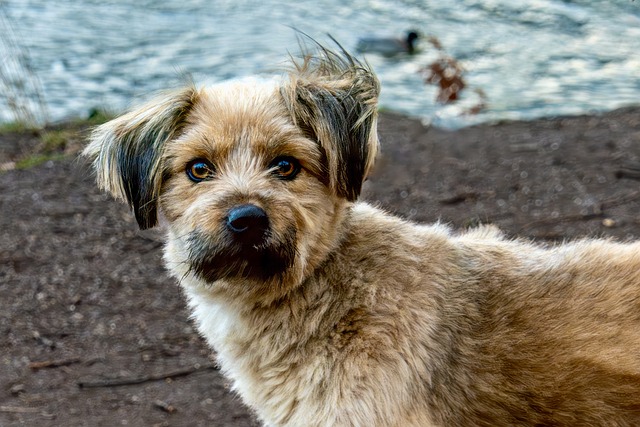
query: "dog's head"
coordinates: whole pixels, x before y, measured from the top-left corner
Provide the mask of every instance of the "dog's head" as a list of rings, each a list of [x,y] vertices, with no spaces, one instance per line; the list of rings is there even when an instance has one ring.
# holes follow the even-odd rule
[[[193,277],[206,284],[218,283],[224,288],[244,293],[249,285],[256,293],[270,289],[279,294],[298,283],[317,266],[338,243],[347,206],[359,196],[363,182],[373,163],[377,150],[376,113],[379,84],[370,69],[342,51],[338,54],[320,47],[317,55],[307,55],[282,79],[269,81],[245,80],[202,88],[191,86],[169,93],[96,129],[84,154],[93,158],[99,185],[130,204],[142,229],[155,226],[160,211],[169,223],[169,241],[166,258],[174,274]]]

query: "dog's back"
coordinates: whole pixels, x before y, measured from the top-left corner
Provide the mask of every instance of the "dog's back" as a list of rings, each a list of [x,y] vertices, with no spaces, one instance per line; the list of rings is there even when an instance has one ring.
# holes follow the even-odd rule
[[[362,203],[353,209],[350,239],[343,244],[342,250],[325,269],[327,277],[341,277],[341,271],[363,280],[352,280],[341,298],[350,300],[350,314],[334,321],[341,328],[351,329],[353,342],[380,365],[364,368],[360,374],[374,378],[384,376],[376,370],[383,366],[392,374],[379,389],[405,396],[407,410],[397,425],[422,425],[417,419],[444,426],[583,425],[640,426],[640,243],[626,244],[603,240],[587,240],[547,247],[522,240],[507,240],[494,227],[483,227],[457,236],[444,226],[420,226],[393,218]],[[394,398],[378,400],[379,405]]]
[[[640,425],[640,245],[588,240],[547,248],[520,241],[509,241],[490,231],[483,236],[477,231],[455,239],[462,248],[461,260],[469,271],[469,280],[445,292],[443,325],[448,328],[452,343],[448,361],[444,360],[433,388],[435,402],[434,409],[443,425]]]

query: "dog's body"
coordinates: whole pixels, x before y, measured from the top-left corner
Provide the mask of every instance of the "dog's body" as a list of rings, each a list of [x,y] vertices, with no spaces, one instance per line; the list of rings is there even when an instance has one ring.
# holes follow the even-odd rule
[[[235,389],[266,425],[305,426],[640,425],[640,243],[624,244],[601,240],[587,240],[550,248],[503,238],[496,229],[486,226],[458,236],[442,225],[421,226],[393,217],[356,199],[377,152],[375,121],[378,82],[369,70],[347,55],[322,50],[322,58],[308,59],[283,81],[243,82],[200,89],[188,86],[98,128],[84,153],[94,158],[100,185],[132,205],[142,229],[156,225],[158,208],[169,223],[165,262],[184,289],[199,330],[216,351],[222,370],[232,379]]]

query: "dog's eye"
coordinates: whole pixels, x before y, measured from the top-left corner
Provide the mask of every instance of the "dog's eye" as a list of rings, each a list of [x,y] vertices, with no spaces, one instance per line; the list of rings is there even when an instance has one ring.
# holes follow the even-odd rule
[[[300,170],[300,164],[295,158],[286,156],[276,158],[271,164],[270,167],[273,171],[274,175],[282,179],[289,180],[293,179],[297,175]]]
[[[186,172],[189,179],[195,182],[200,182],[207,179],[211,178],[214,174],[214,168],[211,163],[205,160],[201,159],[197,159],[188,163],[186,168]]]

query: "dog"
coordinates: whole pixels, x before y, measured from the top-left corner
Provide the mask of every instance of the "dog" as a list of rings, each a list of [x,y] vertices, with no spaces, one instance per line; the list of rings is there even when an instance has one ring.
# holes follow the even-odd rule
[[[357,199],[378,153],[377,106],[380,84],[370,67],[341,48],[317,46],[307,50],[277,79],[248,79],[202,87],[191,84],[163,95],[95,129],[83,154],[93,161],[99,186],[130,205],[142,230],[164,223],[168,237],[164,253],[165,264],[181,286],[198,329],[215,352],[222,372],[231,380],[233,389],[267,426],[640,426],[640,244],[588,239],[551,246],[506,237],[490,225],[457,233],[444,224],[422,225],[399,218]]]

